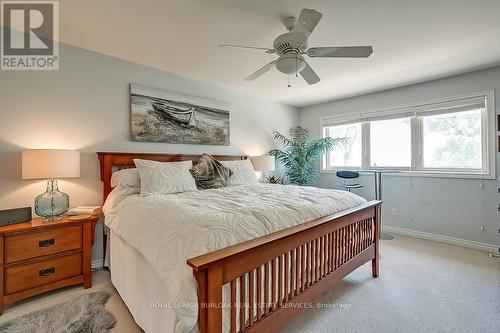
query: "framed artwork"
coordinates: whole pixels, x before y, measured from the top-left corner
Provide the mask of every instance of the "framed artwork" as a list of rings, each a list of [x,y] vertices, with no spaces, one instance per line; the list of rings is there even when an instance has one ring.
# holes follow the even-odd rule
[[[139,142],[159,142],[175,144],[221,145],[230,146],[230,114],[226,103],[214,100],[202,98],[136,84],[131,84],[130,89],[131,119],[131,140]]]

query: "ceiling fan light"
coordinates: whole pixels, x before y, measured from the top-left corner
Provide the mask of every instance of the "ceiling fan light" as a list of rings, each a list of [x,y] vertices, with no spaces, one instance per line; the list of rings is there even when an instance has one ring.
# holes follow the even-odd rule
[[[305,68],[306,63],[305,62],[301,57],[293,55],[286,55],[279,58],[276,64],[276,68],[281,72],[285,74],[289,74],[290,75],[295,74],[301,71]]]

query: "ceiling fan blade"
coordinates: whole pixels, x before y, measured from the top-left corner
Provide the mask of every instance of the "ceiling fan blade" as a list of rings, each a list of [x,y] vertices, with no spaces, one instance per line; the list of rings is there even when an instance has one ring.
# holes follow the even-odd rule
[[[372,54],[373,50],[372,46],[352,46],[348,47],[315,47],[307,49],[307,55],[311,57],[334,57],[359,58],[363,58],[368,57]]]
[[[304,32],[307,36],[309,36],[315,28],[318,23],[322,17],[323,15],[319,12],[313,9],[302,9],[299,15],[297,22],[297,29]]]
[[[246,46],[237,45],[229,44],[221,44],[217,46],[223,48],[240,48],[247,49],[262,50],[266,51],[268,53],[274,53],[274,50],[272,49],[260,47]]]
[[[278,60],[276,60],[266,65],[261,68],[244,79],[246,81],[251,81],[261,76],[269,71],[274,68],[275,68],[277,61]]]
[[[320,81],[320,79],[318,76],[310,66],[306,63],[304,69],[301,71],[300,72],[301,75],[307,83],[311,85],[316,83]]]

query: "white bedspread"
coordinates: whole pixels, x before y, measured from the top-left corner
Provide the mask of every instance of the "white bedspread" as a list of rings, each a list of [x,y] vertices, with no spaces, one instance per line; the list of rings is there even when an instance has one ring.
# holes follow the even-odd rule
[[[197,303],[196,283],[191,270],[186,263],[187,259],[277,231],[358,205],[366,201],[357,195],[342,191],[287,185],[259,184],[229,187],[213,190],[198,191],[151,197],[140,197],[135,188],[115,188],[108,198],[104,207],[106,225],[142,255],[166,284],[168,296],[167,302],[174,306],[179,322],[175,332],[188,332],[195,328],[197,321],[197,308],[191,305]],[[182,304],[192,304],[187,306],[176,306]]]

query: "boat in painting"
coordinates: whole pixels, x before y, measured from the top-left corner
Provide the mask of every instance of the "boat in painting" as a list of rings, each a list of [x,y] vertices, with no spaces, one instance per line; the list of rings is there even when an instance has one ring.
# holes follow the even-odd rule
[[[153,109],[160,115],[165,118],[167,118],[181,124],[186,125],[190,125],[192,118],[194,121],[194,111],[195,113],[194,107],[186,105],[187,106],[173,106],[175,105],[159,102],[153,102],[152,105]]]

